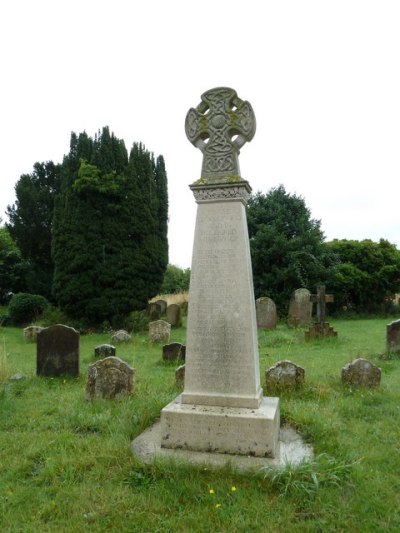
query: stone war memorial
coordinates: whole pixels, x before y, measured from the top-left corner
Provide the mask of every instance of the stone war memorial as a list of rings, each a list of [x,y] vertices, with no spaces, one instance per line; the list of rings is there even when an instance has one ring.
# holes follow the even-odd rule
[[[134,440],[132,446],[133,452],[149,463],[155,456],[173,457],[191,463],[224,465],[227,461],[242,469],[263,465],[272,460],[279,461],[282,445],[279,439],[280,428],[279,397],[264,397],[260,381],[258,345],[254,293],[245,206],[251,191],[249,183],[241,178],[238,159],[239,149],[254,137],[256,124],[251,104],[240,99],[234,90],[229,88],[215,88],[204,93],[198,106],[189,110],[185,124],[187,137],[203,154],[201,178],[190,186],[198,205],[193,250],[187,326],[185,375],[183,393],[161,410],[160,421]]]

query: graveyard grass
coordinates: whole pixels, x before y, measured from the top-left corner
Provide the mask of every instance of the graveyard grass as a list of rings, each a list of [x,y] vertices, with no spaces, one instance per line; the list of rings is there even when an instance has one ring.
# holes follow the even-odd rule
[[[93,361],[95,345],[110,341],[109,334],[81,336],[81,370],[79,378],[39,378],[35,376],[36,344],[23,342],[21,329],[0,328],[0,523],[2,531],[31,531],[206,532],[304,532],[321,531],[382,532],[400,530],[400,386],[400,355],[379,359],[385,348],[385,325],[392,320],[373,319],[349,321],[330,321],[340,336],[336,339],[304,341],[304,329],[289,329],[281,323],[273,332],[259,332],[261,375],[278,360],[289,359],[306,369],[306,385],[298,391],[281,394],[281,420],[296,427],[316,451],[313,461],[294,468],[240,475],[228,468],[217,470],[180,466],[171,461],[144,466],[130,453],[130,442],[159,416],[160,410],[180,392],[174,384],[175,363],[163,363],[160,345],[149,346],[145,333],[135,334],[131,343],[118,345],[116,354],[136,369],[136,391],[131,398],[118,401],[84,401],[87,367]],[[352,389],[341,384],[340,369],[356,357],[365,357],[382,368],[382,386],[376,390]],[[172,329],[171,342],[185,342],[184,327]],[[26,374],[26,380],[9,381],[8,377],[18,372]]]

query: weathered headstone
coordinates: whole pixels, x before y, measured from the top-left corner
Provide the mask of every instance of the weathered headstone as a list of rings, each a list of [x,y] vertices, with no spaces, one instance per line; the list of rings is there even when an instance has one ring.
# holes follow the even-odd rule
[[[114,356],[116,356],[116,349],[113,345],[107,344],[103,344],[96,347],[95,348],[94,353],[96,358],[104,358]]]
[[[304,384],[305,374],[305,369],[288,360],[284,360],[277,363],[266,371],[265,378],[266,376],[266,391],[272,391],[285,390],[298,387]]]
[[[387,352],[400,352],[400,320],[396,320],[387,325],[386,338]]]
[[[160,299],[161,300],[157,300],[155,303],[160,306],[161,310],[161,316],[165,314],[167,307],[167,301]]]
[[[185,365],[183,364],[176,368],[175,373],[175,382],[176,386],[181,387],[183,387],[184,383],[185,375]]]
[[[326,303],[332,303],[334,299],[333,295],[325,293],[325,286],[320,284],[317,288],[317,295],[310,295],[310,301],[317,304],[317,320],[314,324],[305,334],[306,341],[312,338],[337,337],[337,332],[325,321],[326,309]]]
[[[147,306],[146,313],[150,320],[159,320],[162,314],[162,309],[161,307],[158,303],[154,302],[153,303],[149,303]]]
[[[153,343],[154,342],[164,342],[168,343],[170,338],[171,326],[168,322],[161,320],[157,320],[149,323],[149,341]]]
[[[267,297],[261,297],[256,300],[256,314],[257,326],[259,329],[263,329],[272,330],[276,328],[277,322],[277,317],[276,306],[274,302],[271,298]]]
[[[179,359],[185,359],[186,351],[186,346],[180,343],[172,343],[163,346],[163,352],[162,354],[163,360],[170,361],[175,361]]]
[[[344,383],[350,385],[364,387],[374,387],[379,386],[381,379],[381,369],[367,360],[362,358],[359,358],[349,363],[342,368],[341,376]]]
[[[86,389],[86,400],[101,399],[112,399],[130,395],[133,391],[135,372],[133,368],[119,358],[112,356],[100,360],[88,366],[88,377]]]
[[[119,330],[113,334],[111,340],[114,343],[119,343],[128,342],[131,340],[131,336],[127,331],[123,330]]]
[[[291,297],[289,306],[288,327],[301,327],[309,325],[311,323],[312,315],[312,308],[313,304],[310,300],[310,291],[305,288],[301,288],[294,291]]]
[[[279,398],[263,398],[260,382],[257,332],[251,263],[245,207],[251,191],[249,183],[240,177],[238,158],[239,150],[255,134],[255,117],[250,104],[240,99],[234,90],[227,88],[218,88],[205,92],[197,109],[190,109],[186,118],[186,133],[190,141],[204,152],[201,179],[190,186],[198,204],[189,295],[190,302],[187,328],[185,384],[183,393],[161,411],[161,446],[166,448],[268,457],[274,457],[278,450],[279,422]]]
[[[64,325],[54,325],[40,331],[37,335],[37,375],[56,377],[64,375],[75,376],[79,376],[79,332],[72,328]]]
[[[37,334],[45,328],[41,326],[29,326],[25,328],[24,327],[23,334],[24,340],[28,342],[36,342],[37,338]]]
[[[167,320],[171,325],[172,326],[177,327],[181,326],[182,322],[181,314],[181,309],[179,305],[177,304],[172,304],[167,307],[166,312],[166,316]]]

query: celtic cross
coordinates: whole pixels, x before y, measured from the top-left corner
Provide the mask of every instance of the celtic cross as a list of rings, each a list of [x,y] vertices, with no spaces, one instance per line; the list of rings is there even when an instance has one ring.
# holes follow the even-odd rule
[[[228,178],[236,178],[239,182],[240,176],[238,157],[241,148],[246,142],[251,141],[255,133],[256,123],[254,112],[249,102],[241,100],[237,95],[236,91],[230,88],[222,87],[212,89],[204,93],[201,97],[201,102],[195,109],[191,108],[187,114],[185,124],[186,134],[191,143],[200,149],[203,154],[203,161],[201,179],[207,182],[218,181],[224,181]]]

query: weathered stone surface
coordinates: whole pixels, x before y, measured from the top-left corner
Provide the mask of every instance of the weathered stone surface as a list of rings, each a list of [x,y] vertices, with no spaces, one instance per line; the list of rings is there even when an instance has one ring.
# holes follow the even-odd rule
[[[72,328],[64,325],[55,325],[44,329],[37,334],[37,375],[44,376],[51,376],[55,377],[63,375],[79,376],[79,332]]]
[[[166,313],[167,305],[168,305],[166,300],[160,299],[155,302],[155,304],[159,305],[161,309],[161,316],[165,314]]]
[[[119,343],[128,342],[131,340],[131,336],[127,331],[123,330],[119,330],[113,334],[111,340],[114,343]]]
[[[310,340],[316,338],[337,337],[337,333],[329,323],[326,322],[322,324],[316,323],[312,326],[310,326],[309,330],[305,332],[305,340]]]
[[[175,361],[179,359],[185,359],[186,353],[186,346],[180,343],[172,343],[163,346],[163,355],[162,353],[163,360],[170,361]]]
[[[381,379],[381,369],[367,360],[362,358],[359,358],[349,363],[342,368],[342,380],[345,384],[363,387],[374,387],[379,386]]]
[[[25,375],[22,373],[19,372],[9,377],[9,381],[21,381],[26,379],[26,375]]]
[[[272,330],[276,328],[277,322],[277,315],[276,306],[274,302],[271,298],[267,297],[261,297],[256,300],[256,314],[257,326],[259,329],[263,329]]]
[[[101,399],[116,399],[121,397],[131,395],[133,391],[135,372],[133,368],[119,358],[111,356],[100,360],[90,365],[88,369],[88,377],[86,389],[86,400]]]
[[[265,375],[266,379],[266,390],[269,391],[285,390],[298,387],[304,384],[305,376],[305,369],[288,360],[284,360],[277,363],[266,371]]]
[[[149,324],[149,341],[153,343],[154,342],[164,342],[168,343],[170,338],[171,324],[167,322],[162,320],[151,322]]]
[[[162,314],[162,309],[161,307],[158,303],[154,302],[153,303],[149,303],[147,306],[146,313],[149,318],[154,321],[159,320]]]
[[[167,320],[171,325],[172,326],[177,327],[181,326],[182,322],[182,318],[181,315],[182,315],[180,306],[177,304],[172,304],[167,307],[166,312],[166,316]]]
[[[291,298],[289,307],[288,326],[291,327],[300,327],[308,325],[311,323],[312,315],[312,308],[313,304],[310,300],[310,291],[305,288],[301,288],[294,291]]]
[[[94,353],[96,358],[102,358],[116,356],[116,349],[113,345],[107,344],[103,344],[96,347],[95,348]]]
[[[183,364],[176,368],[175,373],[175,383],[177,387],[182,387],[184,386],[185,372],[185,365]]]
[[[387,341],[387,352],[400,352],[400,319],[387,325],[386,339]]]
[[[24,327],[23,334],[24,340],[28,342],[36,342],[37,338],[37,334],[45,328],[41,326],[29,326],[25,328]]]

